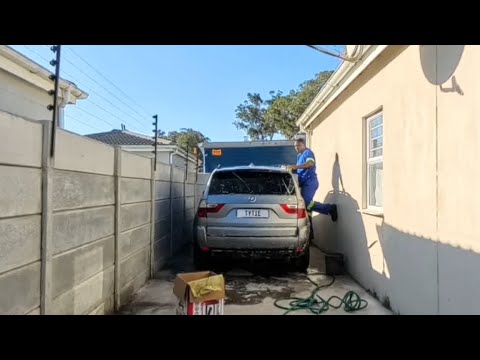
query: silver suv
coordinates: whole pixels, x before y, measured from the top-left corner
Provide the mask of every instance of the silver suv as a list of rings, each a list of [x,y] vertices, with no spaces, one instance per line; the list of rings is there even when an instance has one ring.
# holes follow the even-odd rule
[[[300,271],[306,270],[309,264],[309,250],[310,224],[304,201],[301,196],[296,177],[282,168],[259,167],[249,166],[218,169],[211,174],[197,211],[194,228],[194,261],[197,268],[207,268],[212,258],[230,256],[235,258],[262,259],[285,259],[294,263]]]

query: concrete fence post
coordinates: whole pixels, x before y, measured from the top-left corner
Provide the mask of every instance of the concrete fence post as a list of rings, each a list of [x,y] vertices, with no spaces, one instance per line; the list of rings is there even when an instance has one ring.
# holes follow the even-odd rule
[[[114,294],[114,303],[115,311],[119,311],[121,305],[120,292],[120,251],[119,247],[121,231],[120,227],[121,197],[121,176],[122,154],[122,150],[118,145],[115,149],[114,179],[115,191],[115,209],[114,232]]]
[[[51,131],[52,121],[43,121],[42,165],[42,198],[41,243],[41,267],[40,290],[40,315],[46,315],[51,314],[52,294],[52,242],[53,226],[52,191],[53,181],[52,168],[55,161],[50,157],[51,137]]]
[[[155,258],[155,251],[154,247],[155,243],[155,226],[156,222],[155,207],[155,202],[156,196],[155,191],[156,179],[155,162],[155,158],[152,159],[151,174],[151,211],[150,244],[150,278],[153,278],[154,274]]]

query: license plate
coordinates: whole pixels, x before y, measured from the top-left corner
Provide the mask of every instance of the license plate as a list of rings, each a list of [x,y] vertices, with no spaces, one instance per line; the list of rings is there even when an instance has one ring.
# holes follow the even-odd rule
[[[268,218],[269,216],[269,212],[268,210],[258,209],[238,209],[237,212],[237,218]]]

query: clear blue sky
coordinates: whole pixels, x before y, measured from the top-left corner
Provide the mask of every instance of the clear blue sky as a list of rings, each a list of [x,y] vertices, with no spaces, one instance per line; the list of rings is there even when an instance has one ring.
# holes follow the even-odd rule
[[[96,45],[72,46],[62,46],[62,57],[61,76],[74,82],[79,87],[89,93],[89,98],[66,108],[66,129],[81,134],[109,131],[113,128],[120,129],[123,122],[129,130],[151,135],[153,115],[159,114],[159,128],[167,132],[184,128],[192,128],[200,131],[214,141],[242,141],[245,134],[234,127],[236,107],[245,100],[248,92],[258,92],[266,99],[270,90],[280,90],[287,92],[298,87],[301,82],[312,78],[320,71],[335,69],[339,63],[338,59],[319,53],[303,45],[281,46],[263,45],[241,46],[226,45],[220,46],[125,46]],[[51,70],[47,60],[53,59],[53,54],[46,45],[19,45],[12,47]],[[331,50],[342,46],[327,46]]]

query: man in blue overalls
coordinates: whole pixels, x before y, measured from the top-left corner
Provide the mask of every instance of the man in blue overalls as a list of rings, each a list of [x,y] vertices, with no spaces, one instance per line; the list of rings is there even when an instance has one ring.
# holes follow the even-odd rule
[[[306,147],[305,140],[300,138],[295,141],[295,148],[298,154],[297,157],[297,165],[292,166],[288,166],[289,169],[297,172],[300,188],[301,186],[301,194],[306,204],[309,217],[311,217],[312,211],[331,216],[332,221],[336,222],[338,217],[337,210],[337,206],[334,204],[325,204],[317,202],[313,200],[315,194],[319,186],[319,184],[316,172],[315,155],[310,149]]]

